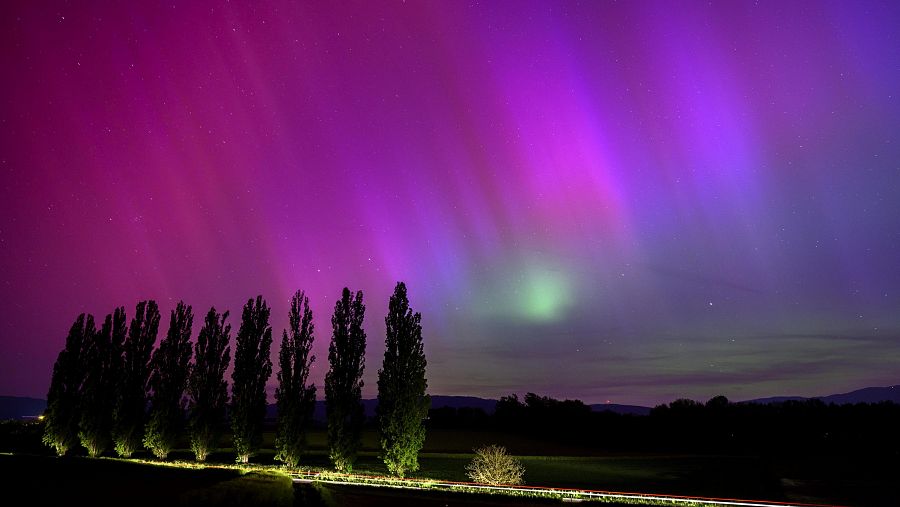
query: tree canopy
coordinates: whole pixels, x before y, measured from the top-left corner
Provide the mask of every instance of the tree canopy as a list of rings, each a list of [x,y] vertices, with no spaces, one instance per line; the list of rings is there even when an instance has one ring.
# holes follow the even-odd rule
[[[424,422],[431,402],[426,394],[427,384],[425,373],[426,362],[422,340],[421,325],[421,315],[410,310],[405,283],[398,282],[390,299],[388,313],[385,318],[386,336],[383,365],[378,374],[378,399],[377,414],[384,462],[391,473],[402,477],[405,473],[418,470],[418,453],[424,444],[425,436]]]
[[[289,466],[296,466],[305,445],[306,429],[312,418],[316,396],[316,386],[307,383],[310,368],[316,357],[310,353],[314,337],[313,317],[308,300],[303,291],[297,291],[292,298],[289,314],[290,332],[284,330],[279,356],[278,387],[275,394],[278,407],[278,427],[276,439],[276,458]]]
[[[180,301],[171,314],[169,328],[166,336],[152,356],[152,372],[150,380],[151,392],[151,400],[150,417],[145,429],[144,443],[157,457],[165,459],[174,446],[183,426],[185,403],[184,397],[187,381],[192,350],[190,340],[193,318],[191,307]]]
[[[230,361],[230,337],[231,325],[225,324],[230,312],[219,314],[213,306],[207,314],[203,325],[198,335],[194,350],[194,361],[190,368],[190,375],[188,380],[189,406],[189,425],[192,449],[198,461],[205,461],[207,455],[217,447],[225,417],[226,406],[228,398],[227,385],[224,375]]]
[[[73,446],[77,445],[80,419],[81,390],[87,367],[86,358],[88,345],[95,335],[94,319],[92,315],[82,313],[77,317],[70,329],[63,349],[59,354],[53,368],[44,421],[44,429],[43,442],[54,449],[60,455],[66,454]]]
[[[332,320],[332,337],[329,347],[329,370],[326,376],[325,385],[329,454],[331,461],[338,470],[347,472],[352,471],[361,443],[361,435],[364,416],[361,394],[363,383],[362,379],[365,363],[366,334],[362,326],[365,310],[362,291],[357,291],[354,297],[348,288],[344,288],[340,299],[336,302]]]
[[[270,356],[272,333],[269,323],[270,309],[261,295],[254,300],[250,298],[243,308],[241,325],[237,336],[232,381],[232,402],[231,423],[233,434],[233,442],[238,462],[246,463],[255,454],[262,442],[262,428],[266,411],[266,383],[271,375],[272,367]]]
[[[116,452],[123,457],[128,457],[142,446],[144,433],[153,347],[156,341],[160,319],[159,308],[154,300],[140,301],[136,306],[135,314],[131,321],[123,348],[123,360],[116,403],[113,434]]]
[[[113,445],[112,435],[116,402],[119,390],[122,367],[122,349],[125,337],[126,319],[124,307],[114,309],[114,313],[107,315],[100,330],[92,335],[85,348],[86,368],[84,381],[82,385],[80,426],[79,437],[83,446],[87,449],[90,455],[95,457],[101,455]]]

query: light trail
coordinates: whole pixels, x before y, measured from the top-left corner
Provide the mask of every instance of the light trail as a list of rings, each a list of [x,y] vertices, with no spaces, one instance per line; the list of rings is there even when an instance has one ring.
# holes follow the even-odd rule
[[[404,479],[378,476],[312,472],[292,473],[294,482],[301,483],[319,482],[327,484],[394,488],[399,489],[432,490],[461,493],[478,491],[502,493],[513,493],[536,497],[558,496],[562,500],[612,500],[637,501],[683,505],[709,505],[743,507],[840,507],[835,505],[726,498],[657,494],[549,487],[502,485],[491,485],[469,482],[444,481],[421,479]]]

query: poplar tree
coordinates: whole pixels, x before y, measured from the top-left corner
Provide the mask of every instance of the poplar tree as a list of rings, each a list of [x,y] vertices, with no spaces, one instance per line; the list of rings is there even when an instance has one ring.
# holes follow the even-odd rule
[[[306,429],[312,418],[316,396],[316,386],[307,382],[310,368],[315,359],[310,353],[314,337],[314,327],[309,302],[303,291],[297,291],[292,298],[289,314],[290,333],[283,331],[279,357],[278,387],[275,393],[278,409],[278,428],[276,438],[277,459],[292,467],[297,465],[305,445]]]
[[[364,414],[361,396],[366,334],[362,326],[365,308],[361,290],[353,298],[348,288],[344,288],[341,299],[336,302],[332,322],[333,333],[329,349],[329,359],[330,367],[325,380],[326,407],[328,424],[328,439],[330,460],[339,471],[351,472],[361,443],[361,436]]]
[[[78,444],[81,388],[86,368],[85,360],[86,348],[95,333],[93,316],[83,313],[76,318],[67,335],[65,346],[58,356],[53,368],[50,387],[47,399],[47,408],[44,415],[44,433],[41,441],[53,448],[60,456],[64,455],[74,446]]]
[[[159,458],[165,459],[175,444],[183,426],[185,403],[184,396],[187,382],[191,352],[190,336],[192,328],[193,316],[191,307],[180,301],[171,314],[169,328],[166,336],[152,356],[152,371],[150,379],[151,395],[151,404],[149,420],[146,426],[143,444]]]
[[[156,302],[152,300],[139,302],[136,306],[135,315],[131,321],[123,348],[123,365],[115,412],[114,437],[116,452],[123,457],[128,457],[142,446],[144,432],[153,347],[156,341],[160,319],[160,314]]]
[[[111,447],[114,416],[122,366],[122,349],[125,336],[126,320],[124,307],[114,309],[114,314],[108,314],[100,330],[94,333],[85,348],[86,368],[85,377],[82,386],[80,427],[79,436],[81,443],[92,457],[100,456]]]
[[[208,454],[218,446],[228,398],[227,385],[224,375],[230,361],[230,349],[229,345],[231,326],[225,322],[229,315],[227,311],[220,315],[213,306],[207,313],[204,324],[199,333],[194,351],[194,362],[191,366],[188,383],[189,401],[189,425],[191,440],[191,447],[198,461],[205,461]]]
[[[265,386],[271,374],[272,366],[270,356],[272,333],[269,323],[270,310],[262,296],[257,296],[256,300],[250,299],[243,309],[241,326],[237,335],[234,368],[232,375],[232,402],[231,423],[233,434],[233,444],[238,462],[247,463],[250,457],[255,454],[262,442],[262,428],[266,412],[266,397]]]
[[[425,436],[424,422],[430,405],[430,399],[426,394],[427,382],[425,376],[426,361],[422,341],[420,313],[413,313],[409,306],[405,283],[398,282],[390,299],[388,313],[385,318],[386,336],[383,365],[378,374],[378,395],[377,418],[381,436],[382,458],[390,473],[403,477],[405,473],[418,470],[418,454],[424,444]]]

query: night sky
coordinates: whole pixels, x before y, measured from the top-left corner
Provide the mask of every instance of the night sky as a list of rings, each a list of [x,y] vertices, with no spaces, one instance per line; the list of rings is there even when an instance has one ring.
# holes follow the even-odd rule
[[[314,380],[322,391],[333,306],[343,286],[365,291],[368,344],[365,396],[375,396],[375,374],[381,362],[388,297],[396,281],[406,281],[413,308],[422,313],[430,393],[495,396],[528,391],[595,402],[650,404],[722,394],[737,400],[770,395],[820,395],[900,382],[900,5],[896,2],[528,2],[276,2],[263,5],[213,2],[1,2],[0,13],[0,394],[45,397],[53,363],[74,317],[85,311],[99,318],[124,304],[130,320],[137,300],[155,298],[163,310],[160,337],[179,298],[195,307],[194,338],[210,305],[229,310],[235,333],[245,300],[261,293],[272,306],[276,356],[292,293],[303,288],[311,298],[316,327]]]

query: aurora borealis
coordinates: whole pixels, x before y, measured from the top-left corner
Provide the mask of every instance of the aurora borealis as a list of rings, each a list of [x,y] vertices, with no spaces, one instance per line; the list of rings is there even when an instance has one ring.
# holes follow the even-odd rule
[[[202,316],[211,305],[229,311],[236,331],[243,302],[261,293],[273,308],[273,335],[286,326],[289,297],[298,288],[310,295],[316,328],[314,380],[320,387],[326,368],[331,312],[343,286],[365,291],[368,342],[365,396],[372,396],[382,355],[388,297],[398,279],[407,283],[413,308],[422,313],[430,393],[489,396],[528,391],[595,402],[654,404],[680,397],[745,399],[771,395],[820,395],[897,382],[900,360],[900,7],[896,2],[538,2],[173,2],[13,2],[0,4],[0,88],[0,394],[45,397],[52,365],[70,324],[80,311],[101,317],[123,304],[130,317],[138,299],[156,298],[165,316],[181,298]]]

